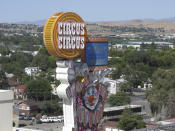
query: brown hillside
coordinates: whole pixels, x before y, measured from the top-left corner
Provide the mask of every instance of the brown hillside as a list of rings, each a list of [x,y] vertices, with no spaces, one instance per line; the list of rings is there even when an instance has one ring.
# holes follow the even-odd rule
[[[175,31],[175,23],[167,21],[149,21],[151,22],[146,21],[136,20],[131,20],[133,21],[125,22],[102,22],[96,23],[97,25],[112,26],[121,26],[136,27],[142,27],[157,28],[162,28],[167,31]]]

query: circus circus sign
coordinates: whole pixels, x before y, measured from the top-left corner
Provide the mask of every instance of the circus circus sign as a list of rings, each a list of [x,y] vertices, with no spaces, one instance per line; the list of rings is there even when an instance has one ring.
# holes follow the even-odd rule
[[[57,13],[51,16],[46,23],[44,29],[44,42],[46,47],[50,54],[56,57],[59,57],[69,59],[75,58],[82,55],[84,52],[86,41],[87,33],[86,26],[83,20],[80,16],[75,13],[71,12],[62,13],[64,12],[60,13]]]

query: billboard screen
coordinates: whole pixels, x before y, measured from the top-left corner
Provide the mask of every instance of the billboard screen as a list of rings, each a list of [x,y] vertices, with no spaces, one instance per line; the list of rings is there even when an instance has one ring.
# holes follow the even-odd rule
[[[108,43],[106,42],[104,43],[86,43],[86,50],[85,57],[86,63],[90,66],[103,65],[107,65],[108,61]]]

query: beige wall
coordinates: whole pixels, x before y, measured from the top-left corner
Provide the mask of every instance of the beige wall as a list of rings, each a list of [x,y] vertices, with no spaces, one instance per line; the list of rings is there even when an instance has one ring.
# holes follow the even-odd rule
[[[0,131],[12,131],[13,117],[13,91],[7,90],[0,90]]]

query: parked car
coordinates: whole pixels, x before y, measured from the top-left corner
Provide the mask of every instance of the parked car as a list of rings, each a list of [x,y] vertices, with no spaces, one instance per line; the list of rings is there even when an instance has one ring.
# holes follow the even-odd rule
[[[24,120],[24,116],[20,115],[19,116],[19,120]]]
[[[24,116],[24,120],[32,120],[34,118],[31,116]]]
[[[43,123],[48,123],[50,121],[46,118],[42,118],[39,120]]]
[[[59,123],[64,122],[64,117],[62,116],[58,116],[57,118]]]
[[[44,123],[48,123],[55,122],[53,120],[47,117],[48,118],[41,118],[40,120]]]
[[[43,117],[40,119],[43,123],[59,122],[60,123],[64,121],[64,120],[63,116],[58,116],[46,117],[47,116]]]
[[[47,118],[47,115],[43,115],[42,118]]]

